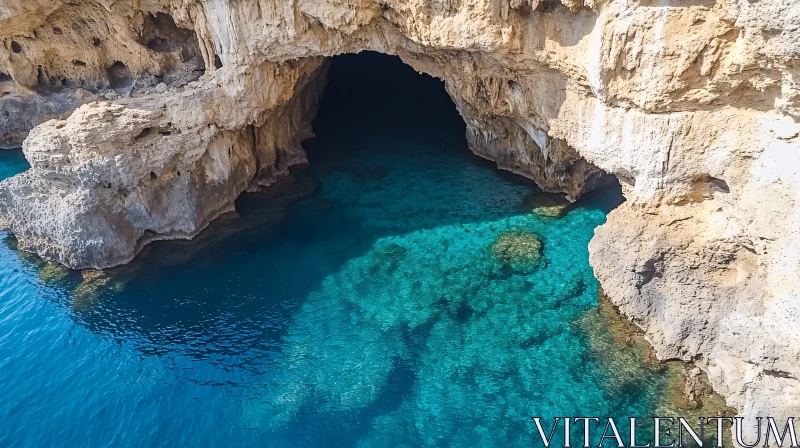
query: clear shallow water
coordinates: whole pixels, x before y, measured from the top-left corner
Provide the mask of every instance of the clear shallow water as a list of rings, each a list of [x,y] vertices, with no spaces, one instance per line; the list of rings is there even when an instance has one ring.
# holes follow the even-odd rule
[[[587,242],[614,203],[598,194],[570,207],[558,218],[537,215],[530,210],[553,200],[522,178],[500,172],[467,151],[461,122],[438,82],[415,75],[412,70],[368,56],[342,58],[333,69],[323,108],[315,125],[318,137],[307,144],[311,166],[261,193],[245,195],[237,202],[238,218],[224,216],[196,241],[157,243],[129,266],[102,274],[68,272],[16,251],[9,235],[0,252],[0,446],[538,446],[530,416],[647,416],[657,404],[667,382],[663,371],[647,368],[632,354],[618,351],[596,316],[597,283],[588,264]],[[26,168],[17,155],[0,152],[0,173],[6,176]],[[535,238],[542,242],[541,258],[535,257]]]

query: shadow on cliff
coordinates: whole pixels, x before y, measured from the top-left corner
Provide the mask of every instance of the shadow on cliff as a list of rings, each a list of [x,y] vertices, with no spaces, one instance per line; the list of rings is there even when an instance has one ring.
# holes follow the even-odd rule
[[[236,213],[223,216],[193,241],[165,241],[152,244],[129,265],[97,274],[70,272],[59,280],[64,291],[57,299],[73,309],[75,319],[95,332],[132,345],[147,355],[178,354],[204,360],[212,356],[234,357],[236,361],[221,361],[221,366],[260,373],[268,369],[273,352],[280,350],[283,333],[309,293],[318,290],[323,279],[347,262],[368,252],[379,238],[449,225],[493,221],[528,212],[538,203],[559,200],[538,190],[531,180],[495,169],[494,164],[472,154],[467,147],[464,123],[440,81],[418,73],[395,57],[371,53],[334,57],[320,112],[314,126],[317,137],[305,143],[310,163],[262,192],[245,194],[236,201]],[[571,206],[610,209],[614,204],[588,202]],[[486,204],[475,211],[474,203]]]

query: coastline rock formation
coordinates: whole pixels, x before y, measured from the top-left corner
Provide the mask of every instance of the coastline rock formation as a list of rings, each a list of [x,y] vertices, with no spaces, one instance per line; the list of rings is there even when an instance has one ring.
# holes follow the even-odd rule
[[[269,183],[305,158],[299,141],[311,135],[310,124],[325,77],[325,56],[368,50],[396,54],[417,70],[441,78],[467,124],[467,138],[473,151],[507,169],[533,178],[544,190],[565,192],[571,200],[602,183],[606,172],[620,180],[627,202],[611,213],[590,244],[591,263],[607,295],[644,331],[660,357],[693,360],[706,370],[713,385],[743,417],[796,415],[800,409],[800,330],[794,324],[800,316],[800,150],[800,4],[779,0],[240,0],[139,0],[1,0],[0,11],[0,131],[4,146],[12,146],[36,123],[22,146],[32,170],[0,183],[0,226],[14,231],[22,248],[75,268],[104,267],[128,262],[149,240],[192,237],[250,186]]]

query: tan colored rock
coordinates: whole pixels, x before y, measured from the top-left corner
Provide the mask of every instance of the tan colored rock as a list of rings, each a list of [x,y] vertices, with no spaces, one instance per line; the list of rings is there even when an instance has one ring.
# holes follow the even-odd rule
[[[82,106],[66,120],[45,122],[33,130],[23,146],[33,169],[0,184],[0,224],[15,231],[22,247],[73,267],[104,266],[128,262],[143,245],[156,238],[191,238],[253,182],[267,183],[305,157],[298,142],[309,135],[317,95],[324,80],[321,56],[369,50],[395,54],[418,70],[441,78],[467,124],[467,138],[473,150],[504,168],[532,177],[545,190],[565,192],[572,199],[604,182],[603,171],[619,178],[627,199],[598,230],[590,246],[592,266],[611,299],[644,330],[661,358],[693,359],[708,372],[712,384],[746,417],[795,415],[800,409],[797,319],[800,315],[800,207],[800,101],[800,4],[778,0],[510,0],[418,0],[236,1],[161,0],[84,2],[3,0],[0,17],[0,70],[13,96],[0,98],[0,108],[25,95],[47,105],[69,83],[102,93],[109,88],[123,99]],[[0,129],[12,141],[37,123],[31,112],[18,128],[0,117]],[[171,88],[160,95],[153,90],[161,81]]]
[[[1,222],[15,231],[21,247],[76,268],[112,266],[130,261],[143,245],[153,240],[192,237],[220,214],[231,209],[233,200],[253,182],[270,183],[290,166],[306,160],[298,142],[310,135],[310,125],[305,119],[315,111],[319,77],[313,76],[322,61],[309,59],[292,69],[267,63],[252,70],[241,70],[229,74],[227,89],[211,84],[185,90],[177,97],[133,99],[126,103],[92,103],[79,108],[68,120],[48,122],[34,129],[22,148],[33,169],[1,183],[0,192]],[[259,96],[244,95],[255,86],[279,82],[282,76],[292,79],[281,89],[268,90]],[[275,104],[273,109],[263,112],[257,107],[247,108],[247,100]],[[223,115],[219,121],[211,122],[215,113]]]

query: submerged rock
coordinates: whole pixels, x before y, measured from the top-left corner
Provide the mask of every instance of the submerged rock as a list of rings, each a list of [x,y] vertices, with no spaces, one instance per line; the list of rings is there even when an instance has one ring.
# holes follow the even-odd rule
[[[525,201],[525,206],[530,209],[533,214],[541,217],[556,218],[563,216],[566,209],[571,203],[562,196],[551,194],[538,193],[538,192],[527,197]]]
[[[87,269],[81,272],[83,281],[74,289],[74,297],[76,301],[79,301],[95,297],[99,292],[103,288],[108,284],[109,279],[102,270]]]
[[[659,360],[656,353],[644,337],[644,332],[624,316],[601,290],[598,295],[598,307],[586,313],[574,323],[587,337],[593,355],[605,379],[604,383],[610,394],[619,394],[640,384],[651,384],[653,388],[649,413],[653,415],[682,416],[695,427],[699,417],[736,415],[736,410],[727,406],[723,397],[713,391],[707,376],[695,365],[675,360],[665,361]],[[715,436],[714,431],[706,431],[706,440],[710,442]],[[730,446],[730,431],[724,434],[725,446]]]
[[[566,204],[560,204],[558,205],[549,205],[537,207],[532,210],[533,213],[539,216],[546,217],[556,218],[562,216],[567,206]]]
[[[62,281],[66,279],[69,274],[69,269],[60,264],[49,262],[45,262],[43,266],[39,272],[39,278],[43,281],[47,283],[57,283]]]
[[[377,246],[373,251],[373,257],[369,258],[372,262],[369,266],[370,271],[375,274],[381,273],[384,274],[389,274],[398,268],[406,253],[406,248],[394,242],[391,242],[387,244]]]
[[[66,267],[60,264],[43,260],[36,255],[20,249],[16,237],[12,234],[7,234],[3,240],[3,244],[11,250],[15,252],[20,259],[27,265],[38,271],[38,276],[41,281],[50,284],[55,284],[63,281],[68,277],[70,270]]]
[[[494,257],[504,264],[516,269],[528,269],[537,267],[541,261],[543,244],[539,236],[535,233],[522,230],[512,230],[500,234],[492,245],[491,249]]]
[[[124,282],[116,280],[102,270],[88,269],[81,272],[82,277],[82,281],[75,289],[73,293],[73,304],[75,308],[83,308],[91,306],[100,296],[104,291],[109,290],[116,292],[121,292],[124,288]]]

